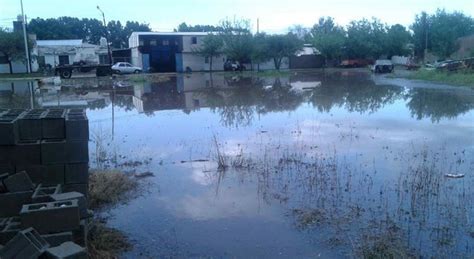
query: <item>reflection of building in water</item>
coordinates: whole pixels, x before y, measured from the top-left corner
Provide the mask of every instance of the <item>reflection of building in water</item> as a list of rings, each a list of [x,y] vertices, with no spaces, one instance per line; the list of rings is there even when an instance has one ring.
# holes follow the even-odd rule
[[[268,77],[264,78],[238,76],[230,74],[216,73],[212,74],[206,73],[197,73],[193,74],[180,74],[164,82],[146,82],[136,83],[134,86],[133,104],[139,112],[149,112],[161,110],[180,109],[188,111],[206,107],[211,107],[231,105],[235,104],[232,99],[237,96],[241,97],[238,93],[243,93],[247,94],[262,90],[264,86],[273,87],[277,87],[281,86],[290,87],[290,80],[288,76],[277,78]]]
[[[90,91],[78,89],[63,89],[59,86],[44,86],[39,87],[37,81],[16,81],[14,82],[0,82],[0,104],[2,107],[17,108],[43,108],[60,107],[65,108],[74,107],[87,108],[85,107],[94,108],[106,107],[111,103],[110,92]]]

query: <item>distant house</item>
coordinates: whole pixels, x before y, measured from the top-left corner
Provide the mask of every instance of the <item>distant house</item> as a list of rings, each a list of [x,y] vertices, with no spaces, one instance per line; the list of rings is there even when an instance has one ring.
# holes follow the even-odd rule
[[[294,55],[289,58],[289,69],[303,69],[318,68],[323,67],[325,63],[325,59],[317,49],[311,44],[304,44],[303,48]]]
[[[37,59],[40,66],[49,66],[53,68],[59,65],[72,64],[75,62],[83,61],[88,63],[99,64],[108,64],[108,57],[107,46],[104,39],[101,39],[101,44],[97,45],[85,43],[80,39],[70,39],[66,40],[37,40],[38,55]]]

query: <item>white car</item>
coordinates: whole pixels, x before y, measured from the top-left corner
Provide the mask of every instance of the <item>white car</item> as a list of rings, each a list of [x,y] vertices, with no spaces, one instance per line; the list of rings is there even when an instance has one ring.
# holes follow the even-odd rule
[[[112,66],[112,71],[115,73],[121,74],[134,73],[140,73],[142,72],[142,68],[134,66],[129,63],[125,62],[118,62]]]
[[[393,63],[389,60],[376,60],[375,64],[371,67],[371,71],[375,73],[389,73],[393,72],[394,68],[394,67]]]

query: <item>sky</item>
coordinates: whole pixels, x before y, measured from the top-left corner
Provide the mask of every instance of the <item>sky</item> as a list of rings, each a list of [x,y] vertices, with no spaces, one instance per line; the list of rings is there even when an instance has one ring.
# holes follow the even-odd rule
[[[408,27],[416,15],[422,11],[433,13],[439,8],[443,8],[449,11],[461,11],[470,16],[474,16],[474,0],[394,0],[390,1],[370,0],[222,0],[173,0],[169,1],[157,0],[79,0],[23,0],[25,14],[30,18],[54,18],[62,16],[69,16],[83,18],[103,18],[96,8],[98,4],[105,13],[107,20],[118,20],[122,21],[131,20],[148,23],[154,31],[171,31],[182,22],[189,24],[206,24],[215,25],[225,18],[241,18],[250,19],[255,32],[258,17],[260,21],[260,30],[269,33],[279,33],[286,32],[289,27],[296,24],[300,24],[306,27],[310,27],[322,16],[333,16],[339,25],[346,25],[352,20],[375,17],[390,25],[398,23]],[[11,27],[11,23],[20,12],[20,0],[0,0],[0,27]]]

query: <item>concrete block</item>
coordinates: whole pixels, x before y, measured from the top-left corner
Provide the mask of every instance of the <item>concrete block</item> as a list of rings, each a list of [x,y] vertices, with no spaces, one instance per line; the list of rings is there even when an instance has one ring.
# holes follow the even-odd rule
[[[44,257],[50,259],[87,259],[87,253],[86,249],[72,242],[66,242],[58,246],[49,248],[45,251]]]
[[[88,195],[88,184],[65,184],[63,187],[63,192],[78,192],[83,194],[87,199]]]
[[[71,108],[73,109],[68,109],[67,111],[67,115],[75,115],[86,114],[86,110],[81,108]]]
[[[50,245],[51,247],[58,246],[65,242],[73,241],[73,234],[70,230],[69,232],[63,232],[51,234],[41,235]]]
[[[41,120],[45,113],[44,110],[32,110],[27,113],[19,118],[18,120],[19,140],[42,140],[42,122]]]
[[[52,187],[46,187],[41,184],[39,184],[36,188],[32,196],[32,203],[40,203],[56,201],[50,196],[52,195],[56,195],[61,193],[62,192],[62,188],[60,184],[57,185]]]
[[[4,245],[10,241],[18,232],[22,230],[21,223],[19,222],[12,222],[3,227],[3,228],[0,232],[0,244],[2,244]]]
[[[56,164],[54,165],[44,165],[42,168],[42,174],[41,172],[42,181],[43,185],[49,186],[53,185],[62,184],[64,183],[65,168],[64,164]]]
[[[8,174],[14,174],[15,172],[15,166],[14,166],[11,164],[0,164],[0,175],[7,173]]]
[[[16,173],[21,172],[26,172],[34,184],[38,184],[42,182],[41,171],[44,166],[40,165],[18,165],[15,167],[15,171]]]
[[[41,118],[42,124],[42,139],[65,139],[65,110],[61,109],[52,109],[47,111],[47,113]]]
[[[66,148],[65,144],[66,144],[65,140],[56,139],[53,139],[49,140],[43,140],[41,143],[41,156],[42,164],[48,165],[49,164],[64,164],[66,160]]]
[[[87,201],[84,195],[84,194],[77,192],[64,192],[66,193],[52,194],[50,196],[53,201],[59,202],[62,201],[76,200],[78,201],[80,217],[82,219],[88,217],[88,210]]]
[[[69,141],[80,140],[84,141],[88,141],[89,139],[89,125],[87,117],[85,114],[68,114],[66,117],[66,139]]]
[[[31,180],[26,172],[21,172],[11,175],[2,181],[4,182],[3,183],[6,188],[9,192],[17,192],[30,191],[34,189],[34,186]]]
[[[70,231],[78,229],[80,222],[78,200],[68,200],[70,201],[55,202],[31,204],[23,205],[23,206],[20,212],[20,217],[22,226],[35,228],[38,232],[43,234],[59,232]]]
[[[0,193],[4,193],[8,191],[7,190],[3,183],[3,180],[7,178],[8,178],[9,174],[7,173],[0,173]]]
[[[89,160],[88,142],[86,141],[67,141],[66,144],[66,161],[69,163],[87,163]]]
[[[80,228],[77,230],[73,231],[73,241],[78,244],[84,247],[87,247],[87,243],[89,230],[89,220],[87,219],[82,219],[80,223]]]
[[[10,109],[3,115],[1,116],[10,117],[18,117],[27,112],[26,111],[25,109]]]
[[[88,183],[89,173],[89,168],[88,163],[77,163],[73,164],[66,164],[65,167],[65,183],[68,184],[80,184],[78,183],[86,184]]]
[[[0,258],[9,259],[19,258],[34,259],[38,258],[42,254],[49,248],[49,244],[41,237],[37,231],[32,228],[28,228],[17,233],[4,247],[0,252]]]
[[[27,165],[25,166],[21,165],[16,167],[17,172],[25,171],[29,176],[33,183],[37,184],[41,183],[45,186],[54,186],[58,184],[64,184],[64,164],[55,164],[53,165]]]
[[[0,164],[5,165],[14,165],[15,147],[14,145],[0,145]],[[0,139],[2,138],[4,137],[0,137]],[[8,173],[12,173],[11,171]]]
[[[12,159],[14,164],[23,165],[28,165],[41,164],[41,142],[38,140],[20,140],[15,147],[15,153],[13,159]]]
[[[24,204],[30,204],[33,191],[26,191],[24,192],[9,192],[0,194],[0,217],[8,217],[17,216],[20,212],[23,205]]]
[[[15,145],[19,138],[18,130],[18,126],[16,117],[8,117],[2,116],[2,118],[0,118],[0,145]]]

